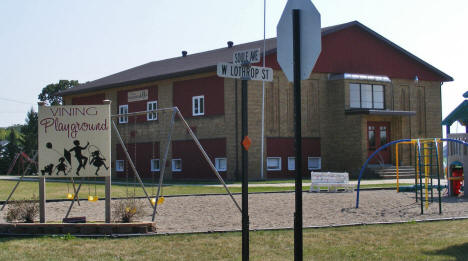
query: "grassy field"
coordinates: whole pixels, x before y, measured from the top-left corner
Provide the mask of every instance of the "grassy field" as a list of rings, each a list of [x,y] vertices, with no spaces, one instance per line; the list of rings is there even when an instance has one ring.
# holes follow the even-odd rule
[[[468,260],[468,235],[466,231],[468,220],[421,223],[413,223],[390,225],[377,225],[353,227],[317,229],[304,229],[304,260]],[[109,238],[95,239],[64,237],[18,238],[0,238],[0,260],[146,260],[241,260],[241,233],[228,233],[195,234],[113,239]],[[293,230],[282,231],[263,231],[250,233],[250,254],[251,260],[293,260]]]
[[[223,187],[206,186],[193,184],[186,185],[180,184],[165,185],[162,190],[163,195],[175,195],[198,194],[211,194],[226,193]],[[47,182],[46,187],[46,194],[48,199],[65,199],[68,192],[73,193],[73,188],[71,184],[59,182]],[[13,199],[21,199],[30,198],[34,196],[38,196],[38,183],[30,181],[22,181],[13,196]],[[130,196],[135,192],[136,196],[145,196],[143,191],[140,186],[127,185],[118,185],[112,184],[112,197],[126,197],[128,192]],[[96,193],[100,198],[104,197],[104,184],[83,184],[79,194],[81,198],[85,198],[89,195],[94,195],[96,189]],[[258,187],[250,187],[248,192],[270,192],[291,191],[295,190],[293,186],[279,187],[265,185]],[[0,180],[0,200],[5,200],[17,182],[13,181]],[[155,195],[158,187],[147,184],[145,186],[149,195]],[[375,185],[364,185],[360,187],[393,187],[396,185],[390,184],[379,184]],[[233,187],[229,189],[233,193],[241,193],[241,187]],[[307,186],[303,186],[303,190],[307,191],[310,188]]]

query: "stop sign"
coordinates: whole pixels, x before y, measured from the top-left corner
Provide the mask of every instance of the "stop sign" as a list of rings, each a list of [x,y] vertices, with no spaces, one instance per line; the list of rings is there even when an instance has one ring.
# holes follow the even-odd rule
[[[321,51],[321,21],[320,14],[310,0],[288,0],[288,1],[277,26],[277,61],[290,82],[293,82],[293,35],[292,10],[296,9],[300,10],[299,25],[300,23],[300,51],[301,67],[300,80],[308,79],[317,60]]]

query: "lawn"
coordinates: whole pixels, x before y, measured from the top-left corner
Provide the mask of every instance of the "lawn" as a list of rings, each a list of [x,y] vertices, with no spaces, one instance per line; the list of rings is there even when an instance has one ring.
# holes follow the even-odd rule
[[[191,184],[171,184],[163,186],[163,195],[211,194],[220,194],[227,193],[223,187],[210,186]],[[65,199],[68,192],[73,193],[73,188],[71,183],[53,182],[46,182],[46,194],[48,199]],[[22,181],[14,194],[12,199],[20,199],[31,198],[38,195],[38,182],[28,181]],[[112,197],[125,197],[134,193],[138,196],[144,196],[143,190],[137,185],[120,185],[112,184]],[[97,194],[100,198],[104,197],[104,184],[83,184],[79,194],[81,198],[87,198],[87,196]],[[268,186],[268,184],[262,184],[265,186],[257,187],[250,187],[248,192],[271,192],[294,191],[294,186],[279,187],[275,186]],[[17,182],[13,181],[0,180],[0,200],[5,200]],[[152,186],[150,182],[145,185],[148,194],[155,195],[157,191],[157,186]],[[392,184],[377,184],[375,185],[363,185],[362,188],[370,187],[389,188],[396,187]],[[241,187],[233,187],[229,189],[233,193],[241,193]],[[308,191],[309,186],[303,186],[303,191]]]
[[[454,221],[398,224],[392,225],[375,225],[352,227],[313,229],[304,229],[304,260],[468,260],[468,235],[466,231],[468,220]],[[116,239],[106,238],[95,239],[66,237],[16,238],[0,238],[0,260],[111,260],[241,260],[241,232],[225,233],[170,235]],[[293,260],[293,230],[281,230],[279,231],[259,231],[250,233],[250,254],[251,260]]]

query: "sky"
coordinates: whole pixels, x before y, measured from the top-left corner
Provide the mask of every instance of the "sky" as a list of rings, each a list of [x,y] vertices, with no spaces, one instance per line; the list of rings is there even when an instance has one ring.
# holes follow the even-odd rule
[[[74,1],[52,0],[1,0],[0,8],[0,128],[16,124],[23,124],[29,109],[37,110],[37,96],[46,85],[64,79],[82,82],[90,81],[152,61],[180,56],[183,49],[190,54],[225,47],[228,40],[237,44],[263,39],[263,20],[264,0],[200,0],[196,1],[166,0],[86,0]],[[391,0],[378,1],[372,0],[313,0],[314,4],[321,14],[322,27],[356,20],[454,78],[453,82],[444,83],[442,89],[443,117],[447,116],[463,99],[462,94],[468,90],[468,73],[466,64],[468,60],[466,28],[468,21],[468,1],[464,0]],[[287,0],[266,0],[266,38],[276,37],[276,27]],[[451,132],[463,132],[465,128],[455,123]]]

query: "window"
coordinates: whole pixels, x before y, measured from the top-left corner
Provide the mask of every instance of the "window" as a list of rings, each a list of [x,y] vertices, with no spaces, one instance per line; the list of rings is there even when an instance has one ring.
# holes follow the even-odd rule
[[[156,171],[160,171],[160,160],[158,159],[151,159],[151,171],[155,172]]]
[[[149,101],[151,102],[147,102],[147,111],[148,111],[147,115],[147,119],[148,121],[157,120],[157,112],[149,112],[157,109],[157,101]]]
[[[181,159],[172,159],[172,171],[175,172],[181,172],[182,170],[182,163]]]
[[[295,170],[295,157],[288,157],[288,170]]]
[[[384,85],[361,84],[351,83],[349,87],[350,93],[350,108],[376,109],[384,109]]]
[[[316,170],[321,169],[321,157],[308,157],[308,169],[311,170]]]
[[[124,160],[116,160],[115,169],[115,171],[119,172],[123,172],[124,170]]]
[[[192,99],[192,114],[193,116],[197,116],[204,115],[204,96],[194,96]]]
[[[227,169],[227,159],[225,158],[215,158],[215,166],[218,171],[226,171]]]
[[[282,170],[281,169],[281,158],[279,157],[267,157],[267,170],[276,171]]]
[[[123,116],[119,116],[119,123],[128,123],[128,115],[126,115],[128,112],[128,105],[123,105],[119,106],[119,114]]]

